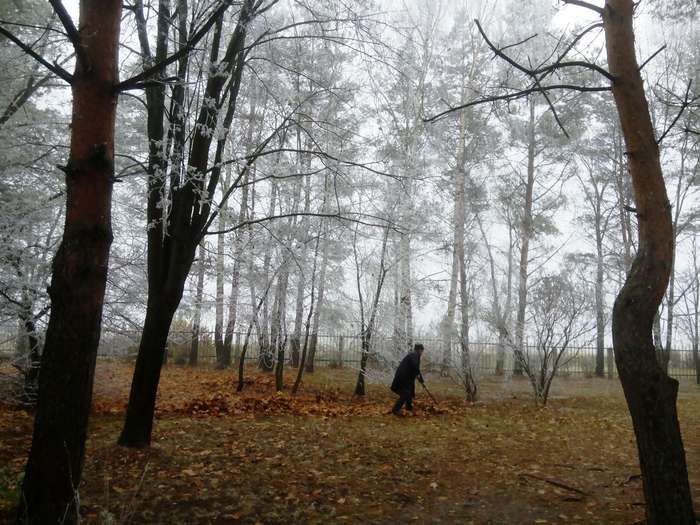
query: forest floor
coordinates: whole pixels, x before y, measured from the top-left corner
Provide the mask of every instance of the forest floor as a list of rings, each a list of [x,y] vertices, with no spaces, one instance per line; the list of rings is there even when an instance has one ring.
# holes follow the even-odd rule
[[[437,408],[419,390],[414,416],[400,418],[387,414],[394,399],[385,384],[370,384],[364,401],[351,397],[355,371],[322,369],[307,376],[298,396],[274,392],[274,377],[250,370],[243,394],[233,392],[233,372],[167,365],[162,374],[152,448],[132,451],[115,445],[123,419],[132,370],[130,365],[101,359],[97,369],[93,411],[80,496],[83,523],[118,524],[360,524],[447,523],[501,524],[554,523],[643,523],[644,511],[638,463],[630,419],[617,381],[598,379],[557,379],[551,403],[544,409],[534,407],[525,381],[482,378],[480,403],[466,405],[455,386],[431,376],[426,377],[440,403]],[[11,519],[31,438],[32,415],[0,402],[0,523]],[[685,382],[680,389],[679,410],[695,501],[700,501],[700,388]]]

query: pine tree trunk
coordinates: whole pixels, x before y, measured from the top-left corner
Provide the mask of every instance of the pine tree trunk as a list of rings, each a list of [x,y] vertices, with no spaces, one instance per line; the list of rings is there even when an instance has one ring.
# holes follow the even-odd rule
[[[17,517],[19,523],[32,524],[75,523],[78,519],[78,489],[81,478],[102,312],[112,234],[111,221],[111,202],[114,171],[114,128],[118,94],[114,88],[117,80],[118,44],[122,4],[114,0],[83,0],[80,4],[79,35],[81,49],[72,84],[73,105],[70,154],[66,169],[66,213],[63,239],[53,261],[50,289],[51,311],[41,364],[40,387],[31,448],[23,482]]]
[[[624,134],[639,223],[639,248],[625,283],[615,302],[612,327],[617,368],[630,412],[637,442],[646,504],[646,518],[649,525],[676,524],[695,524],[695,520],[684,450],[676,409],[678,382],[668,376],[660,367],[656,359],[651,332],[654,318],[669,281],[673,256],[673,232],[670,208],[660,164],[659,155],[634,47],[633,15],[634,5],[633,0],[607,0],[603,18],[609,69],[614,78],[613,93]]]

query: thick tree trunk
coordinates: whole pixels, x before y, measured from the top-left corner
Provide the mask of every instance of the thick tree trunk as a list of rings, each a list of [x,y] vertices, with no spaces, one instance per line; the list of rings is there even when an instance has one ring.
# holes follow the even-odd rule
[[[158,207],[158,195],[165,189],[162,176],[149,177],[148,238],[148,270],[149,286],[146,318],[131,388],[126,420],[119,441],[121,445],[133,447],[147,446],[151,441],[152,421],[165,343],[170,324],[181,298],[197,247],[208,224],[213,198],[219,182],[221,159],[225,137],[218,139],[213,168],[208,170],[211,145],[215,135],[207,131],[216,128],[224,102],[228,95],[228,106],[222,123],[226,130],[233,117],[243,70],[243,52],[248,24],[254,14],[253,0],[245,0],[240,8],[236,27],[229,40],[224,56],[219,61],[219,48],[224,10],[220,11],[212,40],[209,58],[211,63],[221,63],[221,68],[210,72],[203,95],[205,102],[200,106],[189,153],[187,170],[172,170],[168,200],[170,207],[167,221],[163,220],[162,207]],[[228,91],[222,93],[226,80],[230,81]]]
[[[75,523],[78,518],[78,490],[82,470],[102,312],[112,234],[111,223],[111,201],[114,172],[114,131],[117,97],[114,87],[117,81],[118,43],[122,4],[114,0],[84,0],[80,3],[79,44],[82,48],[72,83],[73,105],[70,154],[66,169],[66,214],[63,239],[54,259],[51,285],[49,291],[52,306],[41,364],[40,387],[31,448],[23,482],[17,518],[19,523],[32,524]]]
[[[118,441],[120,445],[136,448],[141,448],[149,446],[151,437],[157,392],[164,355],[167,349],[169,330],[177,305],[170,299],[171,308],[163,308],[163,303],[159,302],[160,308],[151,308],[147,310],[139,351],[136,362],[131,388],[125,423]],[[153,350],[160,349],[159,353]]]
[[[632,0],[607,0],[603,15],[609,69],[614,78],[613,93],[624,134],[639,223],[639,248],[626,281],[615,302],[613,313],[613,337],[617,368],[631,415],[637,442],[646,504],[647,523],[651,525],[695,523],[684,450],[676,409],[678,384],[661,369],[656,359],[652,337],[653,320],[668,284],[673,259],[673,232],[670,208],[660,164],[659,155],[634,48],[633,14],[634,4]]]

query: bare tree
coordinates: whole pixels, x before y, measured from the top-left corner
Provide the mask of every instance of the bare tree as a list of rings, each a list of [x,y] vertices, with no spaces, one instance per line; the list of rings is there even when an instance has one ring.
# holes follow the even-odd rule
[[[359,371],[355,389],[355,395],[365,395],[365,379],[368,360],[371,352],[372,337],[374,333],[382,290],[386,276],[389,270],[386,263],[387,247],[389,235],[389,226],[384,231],[376,279],[376,285],[370,305],[365,304],[362,288],[361,261],[358,255],[357,245],[358,227],[353,237],[353,250],[356,274],[356,282],[359,302],[360,314],[361,358]]]
[[[101,330],[101,320],[112,234],[111,223],[111,200],[114,177],[114,132],[117,102],[119,32],[122,6],[118,1],[81,0],[79,27],[75,25],[60,0],[55,0],[50,3],[62,24],[76,54],[76,70],[72,75],[58,65],[48,62],[2,26],[0,32],[49,70],[71,85],[73,100],[70,153],[67,164],[62,168],[66,175],[66,210],[63,239],[54,259],[50,289],[51,311],[42,358],[38,401],[32,442],[23,483],[17,518],[19,523],[75,523],[78,518],[78,492],[83,463],[97,349]]]
[[[581,338],[590,333],[593,324],[588,316],[590,307],[586,298],[586,292],[577,289],[567,276],[557,274],[541,277],[533,290],[531,319],[535,338],[535,349],[526,347],[520,355],[522,368],[530,381],[533,391],[536,404],[544,406],[547,402],[553,381],[560,369],[578,354],[570,349],[573,342],[581,342]]]
[[[448,109],[446,113],[489,101],[513,99],[541,92],[555,116],[557,111],[546,93],[562,89],[595,92],[611,89],[603,86],[585,86],[573,84],[548,84],[543,82],[553,71],[571,68],[583,68],[595,71],[612,82],[612,92],[620,119],[636,206],[639,247],[624,285],[618,295],[613,309],[612,328],[617,368],[632,419],[638,447],[646,504],[647,522],[651,524],[680,523],[690,524],[695,522],[684,449],[676,409],[678,382],[667,375],[657,362],[652,333],[654,318],[668,284],[673,258],[673,226],[668,198],[661,168],[658,144],[650,116],[639,65],[636,59],[633,23],[634,5],[633,0],[606,0],[604,8],[581,0],[564,0],[565,3],[587,8],[600,16],[605,39],[609,71],[591,62],[565,60],[568,54],[583,35],[579,35],[559,53],[552,54],[553,63],[534,66],[523,66],[489,42],[491,48],[500,57],[508,62],[532,83],[529,88],[482,99]],[[602,26],[597,24],[587,28],[586,33]]]

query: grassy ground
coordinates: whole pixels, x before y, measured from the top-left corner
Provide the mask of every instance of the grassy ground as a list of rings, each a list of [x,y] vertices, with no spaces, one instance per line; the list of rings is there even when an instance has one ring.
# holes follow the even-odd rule
[[[99,362],[94,407],[80,498],[84,523],[180,524],[259,523],[271,524],[418,523],[609,523],[632,524],[642,521],[644,513],[636,451],[629,418],[617,381],[560,379],[548,408],[535,409],[524,381],[482,381],[482,402],[468,406],[460,399],[458,389],[434,377],[428,379],[441,403],[436,410],[419,391],[416,416],[397,418],[387,414],[394,398],[383,384],[370,384],[367,400],[352,399],[353,371],[321,370],[306,379],[301,396],[274,393],[273,377],[252,373],[243,395],[232,392],[232,372],[167,366],[162,377],[153,445],[149,450],[129,450],[116,446],[132,371],[126,364]],[[0,404],[0,522],[10,519],[31,436],[31,414]],[[700,396],[693,384],[682,385],[679,408],[695,499],[700,498],[700,438],[694,431],[700,422]]]

